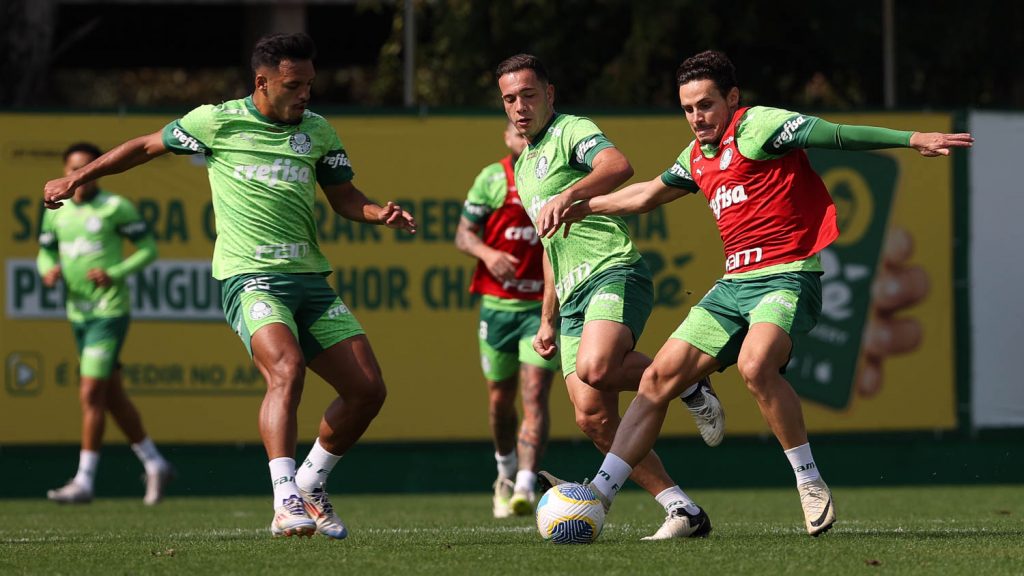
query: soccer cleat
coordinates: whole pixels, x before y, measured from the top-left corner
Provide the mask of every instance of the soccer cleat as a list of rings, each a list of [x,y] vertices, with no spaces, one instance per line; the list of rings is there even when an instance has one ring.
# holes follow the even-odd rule
[[[537,483],[540,493],[543,494],[555,486],[568,483],[568,481],[558,478],[549,472],[541,470],[537,474]],[[590,488],[602,503],[605,512],[609,511],[611,504],[611,500],[599,490],[594,485],[589,479],[585,479],[581,484]]]
[[[698,382],[698,388],[688,396],[680,398],[692,414],[702,438],[707,445],[713,447],[718,446],[724,438],[725,432],[725,413],[720,401],[711,386],[710,377],[705,377]]]
[[[274,537],[287,536],[312,536],[316,531],[317,526],[315,521],[308,515],[302,498],[298,495],[293,495],[284,500],[283,504],[275,509],[275,515],[270,528]]]
[[[668,540],[675,538],[694,538],[707,537],[713,529],[709,518],[702,508],[697,514],[690,514],[682,506],[670,511],[662,525],[655,534],[640,539],[646,541]]]
[[[801,504],[805,518],[805,525],[809,534],[815,537],[829,530],[832,526],[836,519],[835,509],[830,490],[821,478],[798,485]]]
[[[329,499],[328,495],[322,486],[309,492],[299,489],[307,514],[316,522],[316,532],[333,539],[344,539],[347,535],[347,528],[334,511],[333,506]]]
[[[168,464],[158,471],[152,473],[147,471],[144,475],[144,479],[146,486],[146,490],[143,501],[145,505],[151,506],[160,502],[163,498],[166,485],[176,478],[177,474],[175,469],[172,465]]]
[[[514,484],[511,479],[499,477],[495,482],[493,486],[494,491],[492,503],[493,514],[494,518],[505,518],[512,515],[511,499],[514,493]]]
[[[62,487],[56,489],[48,490],[47,494],[47,498],[52,501],[62,504],[81,504],[90,503],[93,498],[93,491],[76,483],[72,480]]]
[[[518,516],[528,516],[533,514],[535,497],[531,491],[525,491],[516,490],[509,501],[508,507],[513,515]]]

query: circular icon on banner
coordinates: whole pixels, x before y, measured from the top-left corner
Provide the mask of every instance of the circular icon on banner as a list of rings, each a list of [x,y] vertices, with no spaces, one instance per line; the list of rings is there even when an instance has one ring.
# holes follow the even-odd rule
[[[96,216],[92,216],[87,219],[85,223],[85,227],[88,232],[94,233],[99,232],[102,228],[102,220]]]
[[[297,132],[289,137],[289,145],[293,151],[299,154],[306,154],[311,150],[312,142],[308,134],[301,132]]]
[[[261,320],[266,318],[271,315],[273,311],[270,305],[263,301],[256,301],[250,308],[249,314],[252,320]]]
[[[549,161],[546,156],[542,156],[538,161],[535,171],[535,175],[538,180],[543,179],[547,174],[549,170]]]

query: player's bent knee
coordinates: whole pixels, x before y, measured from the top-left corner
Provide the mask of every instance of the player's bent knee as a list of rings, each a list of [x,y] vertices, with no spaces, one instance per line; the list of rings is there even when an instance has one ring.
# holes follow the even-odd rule
[[[79,390],[79,400],[82,405],[92,407],[99,406],[101,407],[105,405],[107,396],[105,382],[97,379],[88,378],[90,379],[82,379]]]
[[[611,389],[615,386],[612,369],[608,365],[597,362],[586,362],[582,363],[578,363],[576,369],[577,376],[585,383],[591,387],[600,390]]]

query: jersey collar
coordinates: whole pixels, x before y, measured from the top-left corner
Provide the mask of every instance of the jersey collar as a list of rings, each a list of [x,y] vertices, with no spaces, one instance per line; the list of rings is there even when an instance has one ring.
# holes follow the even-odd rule
[[[295,124],[291,124],[284,122],[278,122],[271,119],[262,114],[255,105],[251,94],[244,99],[244,103],[249,113],[261,121],[275,126],[284,127],[297,127],[301,122]]]
[[[537,141],[533,143],[528,143],[528,147],[531,149],[541,145],[547,137],[550,132],[550,128],[554,123],[559,116],[559,113],[555,112],[551,118],[548,122],[542,129],[540,133],[541,135]]]

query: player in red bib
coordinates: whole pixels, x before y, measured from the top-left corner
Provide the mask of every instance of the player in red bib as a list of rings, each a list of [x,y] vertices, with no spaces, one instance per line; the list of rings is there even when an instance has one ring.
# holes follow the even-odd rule
[[[681,107],[696,137],[671,168],[657,178],[573,206],[565,212],[565,221],[575,222],[591,214],[617,215],[644,212],[691,193],[702,193],[715,217],[725,250],[725,274],[692,310],[644,373],[638,394],[621,421],[613,445],[592,484],[605,497],[611,500],[634,466],[653,448],[671,401],[689,390],[701,378],[734,364],[758,403],[761,413],[784,449],[795,474],[808,533],[815,537],[830,528],[836,519],[831,493],[822,479],[809,447],[799,396],[781,375],[793,349],[793,338],[811,331],[821,313],[821,263],[818,253],[838,237],[835,207],[821,179],[811,168],[803,148],[815,147],[848,150],[866,150],[899,147],[915,148],[924,156],[948,156],[952,148],[972,146],[971,134],[918,133],[863,126],[837,125],[815,117],[767,107],[742,108],[733,65],[723,53],[708,50],[684,61],[677,74]]]
[[[481,364],[489,388],[490,424],[499,476],[494,483],[493,515],[497,518],[532,514],[539,461],[547,442],[549,423],[548,399],[554,372],[559,366],[558,356],[547,361],[533,349],[532,342],[540,327],[543,290],[543,250],[536,231],[519,198],[513,173],[514,164],[526,145],[526,139],[507,123],[503,138],[511,153],[499,162],[487,166],[479,174],[468,194],[456,236],[456,247],[479,260],[469,290],[482,297],[478,332]],[[516,438],[517,414],[515,405],[517,385],[522,387],[523,421]]]

